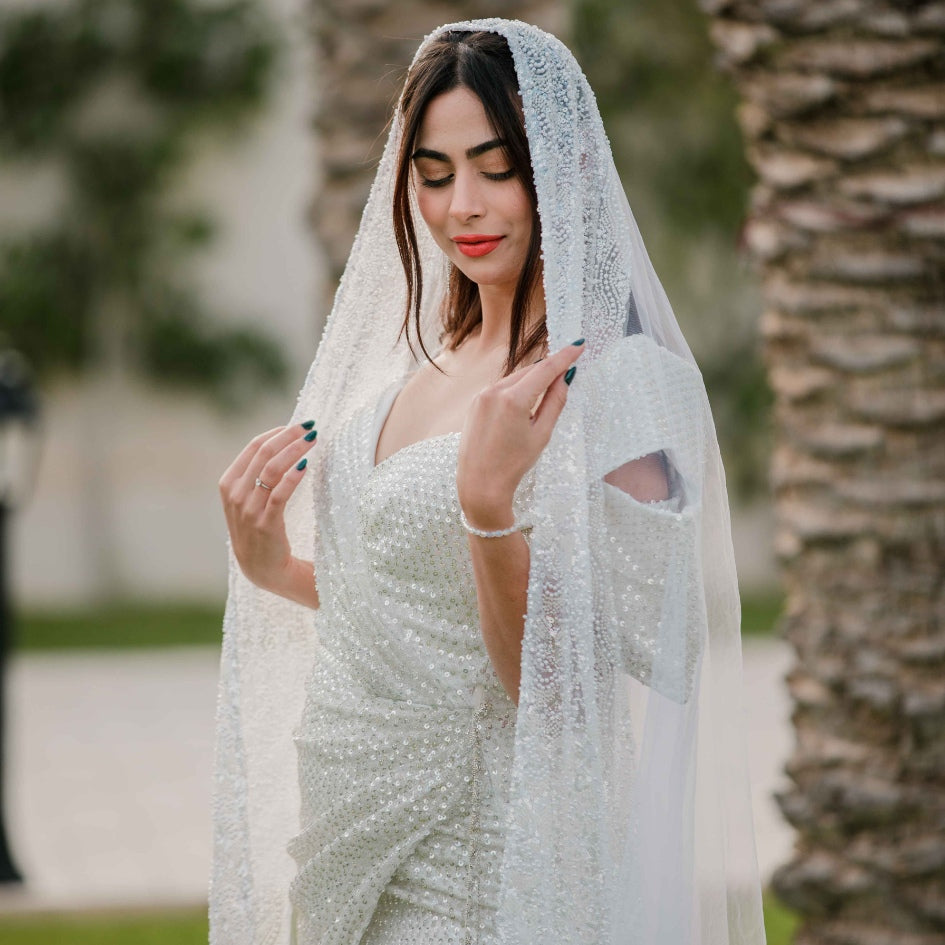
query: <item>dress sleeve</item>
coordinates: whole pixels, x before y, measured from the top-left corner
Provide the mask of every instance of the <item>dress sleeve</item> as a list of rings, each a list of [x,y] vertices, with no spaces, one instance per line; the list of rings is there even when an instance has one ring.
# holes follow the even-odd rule
[[[700,569],[700,535],[705,408],[702,383],[696,367],[639,335],[625,338],[595,364],[586,389],[596,421],[587,431],[592,477],[588,490],[595,580],[595,631],[599,646],[609,651],[613,665],[650,688],[681,704],[690,698],[707,637],[706,613]],[[651,502],[641,501],[602,478],[627,463],[652,453],[662,457],[669,487],[669,498]]]
[[[597,545],[599,557],[601,632],[617,650],[617,665],[634,678],[680,704],[688,700],[703,647],[704,616],[697,572],[697,516],[692,506],[685,506],[679,494],[662,501],[642,502],[602,480],[603,534]]]

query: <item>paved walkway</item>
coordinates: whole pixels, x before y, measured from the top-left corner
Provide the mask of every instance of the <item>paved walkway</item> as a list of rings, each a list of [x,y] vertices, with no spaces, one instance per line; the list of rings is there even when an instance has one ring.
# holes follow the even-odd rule
[[[201,905],[205,902],[209,867],[209,806],[218,651],[207,647],[139,652],[92,652],[18,655],[12,659],[8,681],[7,823],[13,854],[27,882],[0,892],[0,911]],[[759,860],[764,877],[790,854],[791,835],[769,794],[784,778],[779,772],[790,748],[789,705],[782,679],[790,660],[782,641],[747,640],[744,648],[747,712]]]

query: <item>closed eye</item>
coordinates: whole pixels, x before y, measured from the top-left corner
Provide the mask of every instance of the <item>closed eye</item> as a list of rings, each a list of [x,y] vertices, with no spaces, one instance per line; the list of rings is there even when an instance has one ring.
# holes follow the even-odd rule
[[[431,187],[442,187],[449,183],[452,179],[454,175],[448,175],[444,177],[432,179],[421,176],[421,182],[422,186]],[[496,181],[501,181],[509,179],[515,175],[515,169],[512,168],[506,171],[493,173],[489,172],[482,172],[485,178]]]

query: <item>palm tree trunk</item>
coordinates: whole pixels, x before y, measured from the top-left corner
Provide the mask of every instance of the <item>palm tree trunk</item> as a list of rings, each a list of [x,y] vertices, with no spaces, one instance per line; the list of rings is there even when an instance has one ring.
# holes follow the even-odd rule
[[[945,3],[913,0],[699,0],[709,15],[720,67],[730,73],[742,97],[738,116],[757,178],[744,231],[744,243],[762,271],[765,307],[761,322],[769,375],[775,395],[776,447],[770,472],[778,519],[777,546],[788,594],[783,629],[797,656],[787,681],[794,703],[795,748],[786,769],[792,784],[777,800],[798,834],[793,858],[775,872],[774,889],[804,920],[796,941],[808,945],[923,945],[945,941]]]

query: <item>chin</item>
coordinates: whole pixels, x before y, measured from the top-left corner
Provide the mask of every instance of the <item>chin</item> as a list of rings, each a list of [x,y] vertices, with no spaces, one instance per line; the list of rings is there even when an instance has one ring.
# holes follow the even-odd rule
[[[511,270],[506,266],[495,266],[484,260],[480,265],[469,265],[469,260],[464,256],[461,263],[453,258],[452,263],[469,279],[479,285],[497,285],[510,283],[514,285],[517,281],[522,268]]]

